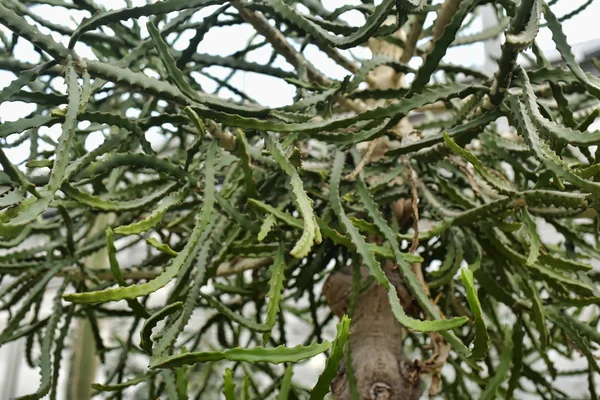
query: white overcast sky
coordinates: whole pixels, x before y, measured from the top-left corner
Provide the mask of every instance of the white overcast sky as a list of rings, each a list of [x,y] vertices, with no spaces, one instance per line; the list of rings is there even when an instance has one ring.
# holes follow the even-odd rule
[[[296,89],[281,80],[268,77],[260,74],[239,72],[232,78],[232,83],[242,88],[253,98],[265,105],[274,107],[290,104]],[[214,28],[205,37],[198,47],[198,52],[216,55],[228,55],[245,47],[254,30],[248,25],[230,27]],[[600,30],[596,24],[600,14],[600,0],[596,0],[582,13],[564,23],[563,27],[571,45],[597,40],[600,46]],[[447,62],[472,66],[481,66],[486,58],[483,44],[476,45],[451,48],[446,57]],[[74,28],[89,13],[68,11],[62,8],[43,5],[34,7],[34,12],[47,18],[51,17],[52,22],[62,24]],[[322,71],[333,78],[340,79],[349,73],[337,65],[313,46],[308,46],[306,53],[308,59]],[[27,115],[34,110],[34,105],[18,102],[5,102],[0,105],[0,121],[12,121]],[[28,42],[20,40],[15,52],[16,59],[35,63],[39,61],[39,56]],[[559,0],[553,8],[556,15],[561,16],[582,5],[586,0]],[[543,27],[538,36],[538,42],[542,48],[553,51],[554,47],[549,30]],[[270,57],[270,51],[266,47],[248,54],[247,60],[263,63]],[[27,144],[10,150],[9,157],[18,163],[27,157]],[[97,0],[97,4],[102,4],[108,9],[118,9],[125,6],[125,0]],[[0,71],[0,88],[7,86],[16,77],[11,72]],[[348,22],[354,25],[361,24],[362,16],[357,12],[351,12],[344,15]],[[207,78],[199,76],[199,81],[208,92],[216,89],[216,84]],[[228,70],[220,67],[210,67],[208,71],[219,78],[228,75]],[[76,50],[81,56],[94,58],[93,54],[82,43],[78,43]],[[188,30],[174,48],[186,48],[188,39],[194,34]],[[324,7],[332,10],[342,3],[338,0],[323,0]],[[50,137],[59,137],[59,126],[43,128]],[[469,27],[468,33],[474,33],[482,30],[482,23],[479,19]],[[214,11],[218,6],[211,6],[193,17],[198,20]],[[369,51],[362,47],[352,51],[360,58],[369,58]],[[291,69],[279,56],[275,65],[285,69]],[[69,38],[53,33],[54,38],[66,44]],[[86,143],[86,147],[94,147],[101,141],[100,136],[95,143]],[[133,4],[137,6],[145,4],[145,0],[133,0]],[[145,25],[146,18],[142,17],[139,21],[143,29]],[[359,0],[344,1],[344,4],[359,3]],[[228,96],[227,90],[221,90],[220,95]],[[61,91],[60,79],[54,79]],[[431,13],[428,24],[434,19]],[[4,27],[0,28],[8,32]]]
[[[245,26],[226,27],[212,29],[198,48],[199,52],[217,55],[227,55],[244,47],[253,31],[251,27]],[[600,17],[600,0],[596,0],[582,13],[564,23],[563,27],[572,45],[588,41],[600,39],[600,31],[597,24]],[[261,81],[255,85],[250,81],[257,77],[252,73],[252,78],[245,81],[246,89],[250,95],[267,105],[278,105],[282,102],[289,102],[294,92],[291,86],[284,90],[266,90]],[[89,15],[87,12],[68,12],[60,7],[36,6],[33,10],[38,14],[45,17],[51,16],[52,22],[75,28],[76,22]],[[484,58],[483,45],[451,49],[447,56],[447,61],[470,65],[480,65]],[[310,48],[307,53],[310,60],[320,69],[334,78],[342,78],[348,73],[314,48]],[[16,52],[16,58],[36,63],[39,59],[31,45],[21,40]],[[556,15],[561,16],[585,3],[585,0],[560,0],[552,7]],[[546,27],[539,32],[538,41],[544,49],[553,49],[550,32]],[[125,0],[104,0],[96,2],[102,4],[108,9],[118,9],[125,6]],[[257,51],[250,54],[249,60],[261,62],[269,55],[268,51]],[[0,75],[0,87],[6,86],[15,78],[13,74],[3,71]],[[5,120],[18,118],[14,112],[6,113],[1,105],[0,110],[0,119]],[[342,3],[338,0],[323,0],[324,7],[332,10]],[[360,23],[359,13],[344,14],[351,24]],[[76,48],[79,54],[93,58],[92,54],[81,44]],[[183,47],[187,45],[187,39],[192,36],[193,32],[187,32],[178,44]],[[481,21],[476,21],[469,30],[473,33],[481,29]],[[198,19],[215,10],[216,6],[207,8],[207,12],[194,16]],[[360,49],[354,53],[362,57],[368,57],[368,52]],[[132,0],[135,6],[146,4],[145,0]],[[66,42],[67,38],[56,34],[54,38]],[[143,27],[146,19],[141,17],[140,22]],[[343,2],[346,3],[360,3],[356,0]],[[242,72],[237,79],[242,79]],[[286,63],[278,60],[281,65]]]

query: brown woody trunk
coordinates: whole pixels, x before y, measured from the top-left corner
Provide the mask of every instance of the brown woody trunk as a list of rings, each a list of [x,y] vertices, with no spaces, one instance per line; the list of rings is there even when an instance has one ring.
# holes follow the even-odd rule
[[[403,341],[407,333],[392,314],[386,290],[381,286],[374,283],[359,295],[352,318],[349,342],[354,373],[360,398],[367,400],[418,400],[423,392],[423,385],[420,379],[420,370],[418,361],[407,360],[403,352]],[[352,268],[343,267],[340,271],[332,273],[327,280],[324,287],[324,294],[331,309],[336,315],[341,316],[347,312],[352,290]],[[346,370],[346,363],[344,359],[340,364],[337,376],[332,383],[331,388],[335,400],[351,400]],[[385,269],[390,280],[397,290],[403,306],[406,310],[412,306],[412,299],[397,274],[389,273],[392,266],[388,264]],[[363,278],[369,274],[363,266],[362,271]]]

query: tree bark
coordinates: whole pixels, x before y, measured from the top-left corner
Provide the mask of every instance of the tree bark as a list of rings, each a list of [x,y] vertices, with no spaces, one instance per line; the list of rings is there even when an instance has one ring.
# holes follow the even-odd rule
[[[423,384],[420,379],[420,369],[418,361],[408,360],[403,353],[403,344],[406,332],[393,315],[390,307],[386,290],[381,286],[373,283],[358,296],[351,322],[349,343],[354,374],[360,399],[369,400],[418,400],[423,392]],[[324,287],[324,294],[333,313],[340,317],[347,312],[352,291],[352,269],[344,266],[340,271],[332,273],[328,278]],[[345,360],[340,363],[337,376],[331,384],[332,394],[336,400],[351,400]],[[414,306],[412,298],[397,274],[388,273],[393,266],[388,264],[385,269],[391,282],[396,288],[403,306],[407,310]],[[362,267],[361,273],[363,277],[369,276],[366,268]]]

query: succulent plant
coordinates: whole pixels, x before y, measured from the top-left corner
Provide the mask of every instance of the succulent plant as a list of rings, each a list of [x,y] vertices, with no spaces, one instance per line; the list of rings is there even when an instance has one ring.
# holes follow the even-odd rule
[[[600,289],[591,261],[599,258],[600,132],[588,129],[600,113],[600,78],[581,69],[560,23],[584,11],[591,1],[558,18],[545,0],[447,0],[439,5],[425,0],[368,1],[329,10],[316,0],[166,0],[109,11],[89,0],[0,1],[0,24],[12,32],[1,31],[0,68],[18,76],[0,92],[0,102],[20,101],[36,107],[28,117],[0,123],[0,249],[1,309],[9,321],[0,334],[0,345],[26,339],[24,359],[41,370],[40,386],[19,399],[57,398],[58,374],[70,373],[69,398],[85,399],[96,392],[105,398],[218,398],[323,399],[329,392],[334,399],[418,399],[424,392],[449,399],[523,398],[524,392],[542,399],[570,397],[553,379],[562,374],[580,376],[589,383],[590,397],[595,399]],[[445,61],[447,50],[501,36],[505,37],[495,75]],[[295,87],[293,103],[279,107],[262,106],[231,79],[239,73],[260,74]],[[246,47],[228,56],[203,55],[197,48],[212,30],[248,24],[255,32]],[[293,377],[296,364],[323,354],[327,356],[323,371],[311,389]],[[349,72],[346,79],[332,79],[305,54],[310,44]],[[535,41],[540,28],[549,29],[563,64],[551,64]],[[477,34],[463,33],[484,6],[498,14],[498,23]],[[86,16],[73,29],[35,11],[40,6]],[[14,48],[21,42],[31,42],[40,58],[36,65],[19,60]],[[553,353],[566,359],[587,358],[587,368],[564,372]],[[361,13],[365,21],[360,27],[345,22],[346,12]],[[248,60],[257,48],[272,54],[264,64]],[[306,330],[300,345],[289,334],[294,323]],[[95,358],[103,364],[102,382],[93,383]],[[539,234],[548,225],[557,232],[558,242]],[[362,59],[350,50],[368,46],[372,56]],[[211,74],[213,65],[229,71],[225,78]],[[60,137],[52,139],[46,127],[60,126]],[[10,155],[25,147],[19,160]],[[132,359],[147,360],[144,369]],[[207,81],[218,88],[209,94]],[[200,324],[191,316],[205,315]]]

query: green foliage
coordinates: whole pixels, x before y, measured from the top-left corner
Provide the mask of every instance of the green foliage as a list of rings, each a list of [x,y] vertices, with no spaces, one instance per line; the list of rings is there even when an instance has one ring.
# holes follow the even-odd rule
[[[324,369],[311,393],[310,400],[323,399],[329,391],[330,384],[337,374],[338,366],[344,354],[345,349],[344,348],[348,339],[350,332],[349,333],[350,320],[347,316],[343,316],[337,328],[338,332],[335,340],[332,345],[333,349],[331,354],[327,361]]]
[[[322,353],[331,347],[331,343],[327,341],[321,343],[317,343],[307,346],[297,346],[292,348],[281,346],[274,348],[264,348],[260,347],[252,348],[234,348],[220,352],[205,352],[187,353],[180,355],[171,356],[155,359],[151,365],[154,368],[171,368],[171,367],[225,359],[232,361],[277,363],[296,362],[304,359],[313,357],[318,354]]]
[[[470,269],[466,268],[461,270],[461,276],[462,282],[465,287],[467,300],[472,312],[475,326],[475,335],[471,357],[476,360],[483,359],[487,351],[489,338],[486,325],[483,318],[481,306],[476,289],[474,284],[473,273]]]
[[[236,398],[235,395],[235,383],[234,383],[231,369],[227,368],[224,375],[224,387],[223,391],[226,400],[233,400]]]
[[[451,347],[440,397],[449,398],[568,397],[553,379],[560,372],[553,353],[568,359],[586,357],[587,369],[567,372],[587,380],[591,398],[596,398],[593,375],[600,372],[597,360],[600,277],[590,261],[600,258],[600,151],[600,131],[589,129],[600,113],[600,79],[577,62],[561,22],[585,11],[591,0],[559,18],[544,0],[448,1],[443,7],[424,0],[366,1],[329,11],[318,1],[267,1],[166,0],[109,11],[90,1],[38,0],[25,3],[9,0],[0,3],[0,24],[15,34],[0,33],[0,69],[17,75],[0,93],[0,102],[20,101],[35,107],[25,118],[0,123],[0,312],[8,321],[0,335],[0,345],[24,338],[26,359],[40,368],[40,384],[19,399],[57,398],[59,375],[68,370],[69,360],[62,355],[78,320],[88,326],[102,370],[102,381],[91,385],[97,395],[115,399],[132,392],[139,398],[236,398],[325,399],[338,370],[346,369],[353,396],[358,397],[350,352],[351,320],[344,314],[333,339],[334,319],[321,317],[328,308],[320,289],[325,279],[346,265],[365,266],[371,276],[364,282],[354,275],[353,303],[365,284],[384,287],[395,319],[409,332],[405,350],[424,361],[432,356],[429,338],[439,336]],[[505,39],[495,75],[444,62],[448,50],[502,35]],[[276,108],[259,104],[238,83],[241,72],[296,87],[293,103]],[[226,57],[200,53],[198,45],[223,29],[246,24],[257,32],[244,47]],[[313,389],[295,383],[294,365],[329,351],[324,369]],[[310,43],[350,73],[340,81],[328,76],[304,53]],[[484,4],[496,8],[498,24],[476,34],[464,33]],[[537,45],[537,34],[548,28],[566,67],[551,64]],[[41,6],[86,16],[73,29],[36,13]],[[347,51],[375,43],[392,50],[362,60]],[[41,56],[35,64],[18,61],[19,47],[30,42]],[[308,325],[300,345],[291,335],[290,321]],[[351,11],[365,16],[362,26],[349,26],[344,14]],[[250,61],[255,50],[271,53],[264,63]],[[149,367],[141,370],[131,354],[147,358]],[[560,240],[550,242],[544,232],[550,226]],[[382,69],[392,74],[394,82],[381,82]],[[413,300],[410,310],[404,308],[407,297]],[[404,215],[393,213],[403,203]],[[47,129],[59,129],[53,139]]]
[[[500,386],[505,379],[510,369],[512,359],[514,343],[512,341],[512,332],[507,329],[504,333],[505,338],[502,344],[500,362],[496,369],[494,376],[488,381],[483,392],[482,393],[480,398],[486,400],[494,399]]]

